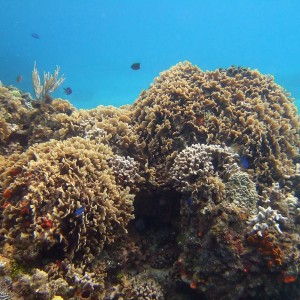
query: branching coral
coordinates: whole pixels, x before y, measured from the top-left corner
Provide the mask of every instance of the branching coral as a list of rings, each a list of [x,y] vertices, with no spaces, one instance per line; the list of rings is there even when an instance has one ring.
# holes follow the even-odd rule
[[[256,233],[260,236],[264,236],[263,235],[265,231],[270,229],[271,228],[275,228],[278,233],[282,233],[281,228],[280,230],[279,223],[281,222],[285,222],[289,219],[285,217],[284,217],[279,213],[275,210],[273,210],[270,206],[266,208],[259,206],[258,207],[258,214],[255,216],[250,220],[249,221],[249,225],[252,226],[252,233]]]
[[[132,288],[132,293],[131,291],[130,296],[134,299],[141,299],[139,300],[146,299],[151,299],[160,300],[164,299],[163,292],[161,286],[153,279],[146,279],[141,276],[137,276],[131,280]]]
[[[150,299],[157,300],[161,300],[165,299],[162,287],[158,283],[155,279],[151,278],[145,274],[142,273],[131,278],[123,278],[122,283],[119,285],[114,287],[113,291],[109,294],[109,299],[124,299],[123,296],[125,299],[150,300]]]

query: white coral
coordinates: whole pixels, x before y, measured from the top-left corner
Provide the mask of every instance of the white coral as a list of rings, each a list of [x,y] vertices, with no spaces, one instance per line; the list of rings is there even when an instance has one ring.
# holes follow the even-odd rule
[[[67,272],[66,277],[74,281],[75,284],[82,289],[91,290],[89,291],[94,290],[100,286],[100,283],[98,283],[96,277],[95,273],[91,273],[83,270],[82,268],[76,267],[72,264],[68,264],[64,266],[67,268]]]
[[[286,201],[288,205],[290,213],[293,213],[297,207],[298,205],[298,198],[296,197],[292,194],[288,194],[286,197]]]
[[[170,175],[172,179],[178,186],[181,191],[186,191],[193,182],[200,178],[204,179],[210,176],[228,176],[233,172],[238,170],[239,168],[236,162],[235,162],[237,155],[231,152],[230,148],[225,146],[200,144],[195,144],[186,148],[178,154],[174,161],[173,165],[170,169]]]
[[[289,219],[287,217],[283,217],[280,213],[277,212],[277,210],[273,210],[270,206],[266,208],[259,206],[258,207],[258,214],[247,223],[251,226],[252,226],[252,232],[250,233],[256,233],[260,236],[263,236],[264,232],[271,227],[275,228],[276,229],[278,233],[282,233],[281,229],[280,229],[278,221],[280,222],[281,221],[285,222]]]
[[[114,155],[114,157],[109,160],[109,164],[112,169],[115,176],[118,182],[123,186],[132,186],[139,178],[140,177],[138,173],[138,164],[134,159],[134,158],[127,156]]]
[[[300,176],[300,164],[298,163],[296,163],[295,176]]]

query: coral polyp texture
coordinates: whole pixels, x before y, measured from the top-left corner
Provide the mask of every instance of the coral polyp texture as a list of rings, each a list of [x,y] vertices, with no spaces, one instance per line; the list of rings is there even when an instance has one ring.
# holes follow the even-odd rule
[[[260,75],[259,71],[240,68],[219,69],[213,72],[204,72],[186,61],[162,73],[146,91],[142,92],[138,100],[132,105],[135,127],[141,141],[146,142],[145,152],[151,159],[151,164],[161,171],[161,176],[166,175],[161,169],[162,161],[169,163],[173,153],[193,144],[198,143],[222,145],[223,144],[234,149],[240,155],[246,157],[256,179],[260,185],[274,181],[282,180],[286,176],[294,175],[295,169],[293,158],[297,157],[299,145],[298,117],[296,109],[291,100],[280,86],[275,84],[272,77]]]
[[[64,99],[38,100],[11,86],[0,86],[0,275],[1,297],[9,299],[281,299],[299,299],[300,235],[299,116],[293,100],[283,88],[275,83],[273,77],[242,67],[233,67],[205,72],[188,62],[182,62],[159,75],[147,90],[143,91],[134,103],[120,108],[100,106],[90,110],[78,110]]]
[[[121,234],[125,234],[128,221],[133,217],[133,195],[125,188],[120,185],[116,185],[116,179],[111,169],[108,165],[108,160],[112,155],[111,151],[106,145],[98,144],[90,140],[76,137],[61,141],[52,141],[34,145],[20,155],[9,157],[6,163],[6,169],[1,178],[4,190],[2,234],[4,239],[10,242],[18,241],[16,250],[20,259],[25,260],[29,258],[33,260],[40,259],[41,251],[50,253],[54,250],[64,252],[64,257],[70,260],[76,260],[76,255],[80,255],[80,263],[86,263],[92,261],[96,255],[100,253],[104,244],[112,242]]]

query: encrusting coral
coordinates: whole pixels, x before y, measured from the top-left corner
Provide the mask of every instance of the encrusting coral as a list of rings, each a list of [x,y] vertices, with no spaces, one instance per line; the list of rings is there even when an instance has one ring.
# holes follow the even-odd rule
[[[291,97],[269,76],[262,75],[256,70],[238,67],[205,72],[188,62],[183,62],[160,74],[147,90],[143,91],[134,104],[119,108],[100,106],[91,110],[78,110],[65,100],[52,98],[50,102],[36,100],[12,87],[0,86],[0,248],[1,252],[0,281],[5,287],[5,294],[28,299],[49,299],[53,298],[74,299],[206,299],[298,299],[300,295],[298,279],[300,266],[300,209],[299,200],[300,192],[299,115]]]
[[[258,194],[254,183],[246,172],[238,171],[231,174],[226,184],[226,195],[227,201],[231,203],[237,207],[241,210],[246,214],[250,216],[253,216],[257,214],[257,207],[256,205],[259,199],[259,195]]]

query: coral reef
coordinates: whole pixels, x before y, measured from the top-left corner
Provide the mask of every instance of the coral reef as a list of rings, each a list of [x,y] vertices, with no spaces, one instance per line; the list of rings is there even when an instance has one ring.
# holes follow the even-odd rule
[[[3,280],[1,277],[0,282],[0,299],[3,300],[9,300],[13,299],[12,297],[12,293],[10,291],[9,283],[5,281],[5,277]]]
[[[1,176],[4,190],[1,205],[3,206],[2,235],[8,242],[17,242],[15,255],[21,260],[37,260],[44,251],[51,253],[54,249],[63,253],[63,257],[72,260],[80,253],[80,261],[86,263],[92,261],[95,256],[101,252],[104,244],[112,242],[121,234],[126,233],[125,227],[132,216],[132,203],[133,197],[128,188],[123,188],[115,183],[113,172],[108,165],[108,160],[112,155],[111,149],[104,145],[98,145],[90,140],[74,137],[62,142],[52,141],[40,144],[36,144],[20,155],[8,157],[6,163],[6,170]]]
[[[160,300],[164,299],[163,290],[161,286],[157,283],[155,279],[151,278],[148,278],[147,274],[142,273],[138,275],[131,278],[123,278],[122,283],[114,287],[113,288],[110,295],[109,294],[110,299],[127,299],[148,300],[152,299],[156,300]]]
[[[226,193],[227,201],[239,208],[244,213],[249,216],[253,216],[257,214],[257,203],[259,199],[259,195],[258,194],[254,183],[246,172],[238,171],[230,175],[230,176],[226,184]]]
[[[141,176],[139,174],[139,169],[140,169],[138,164],[134,159],[134,158],[127,156],[128,157],[117,155],[116,155],[109,160],[109,164],[112,169],[116,179],[116,183],[122,186],[127,186],[131,188],[131,190],[135,188],[137,191],[138,189],[138,183],[140,184],[142,180]]]
[[[169,172],[172,181],[174,181],[174,186],[178,188],[181,193],[191,193],[195,191],[201,191],[202,197],[213,199],[213,197],[221,198],[225,186],[222,181],[222,178],[228,178],[230,174],[236,172],[239,168],[236,162],[236,155],[233,154],[228,147],[216,145],[195,144],[186,148],[176,156]],[[215,185],[215,190],[212,190],[212,185]]]
[[[282,233],[278,222],[283,221],[285,221],[289,218],[285,217],[284,217],[275,210],[273,210],[270,206],[266,208],[259,206],[258,207],[258,214],[252,219],[247,222],[252,226],[252,233],[254,232],[258,234],[259,236],[263,236],[264,232],[270,228],[268,227],[273,227],[280,233]]]
[[[58,77],[59,71],[60,69],[58,65],[55,70],[53,75],[52,75],[48,72],[49,73],[44,72],[44,81],[42,85],[41,86],[39,73],[36,67],[36,63],[34,63],[34,68],[32,74],[33,87],[34,87],[35,94],[38,100],[45,103],[50,104],[51,104],[53,100],[50,96],[49,93],[51,93],[55,91],[62,83],[65,79],[62,75],[59,79]]]
[[[0,86],[0,299],[103,299],[107,300],[132,299],[299,299],[300,239],[300,164],[299,115],[291,97],[269,76],[262,75],[256,70],[238,67],[205,72],[188,62],[183,62],[160,74],[147,90],[143,91],[134,104],[119,108],[102,106],[89,110],[78,110],[67,101],[48,97],[49,87],[42,91],[35,68],[37,100],[13,87]],[[59,84],[58,72],[45,76],[49,84]]]
[[[163,180],[166,173],[163,167],[172,163],[173,154],[193,144],[199,143],[219,145],[223,144],[234,149],[238,154],[247,158],[256,180],[261,189],[275,181],[282,180],[295,173],[295,165],[292,160],[299,156],[299,122],[296,108],[281,87],[275,84],[272,77],[261,75],[258,71],[241,68],[218,69],[212,72],[204,72],[187,62],[183,62],[162,73],[147,90],[142,92],[139,98],[132,107],[135,129],[138,133],[140,142],[146,142],[145,153],[150,159],[150,166],[154,166],[157,174],[157,181]]]

